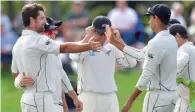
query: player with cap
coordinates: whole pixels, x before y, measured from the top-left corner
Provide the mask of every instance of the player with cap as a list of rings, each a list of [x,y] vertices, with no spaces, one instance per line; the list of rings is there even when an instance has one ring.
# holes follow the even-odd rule
[[[144,15],[150,16],[150,20],[149,23],[152,29],[157,35],[151,40],[148,43],[144,50],[139,50],[123,44],[115,40],[111,34],[108,38],[109,42],[114,45],[122,51],[133,57],[139,61],[140,61],[144,60],[143,71],[136,85],[135,89],[124,106],[122,110],[124,112],[128,112],[128,111],[131,107],[134,101],[139,95],[143,91],[147,88],[148,93],[146,93],[143,105],[143,112],[173,112],[173,110],[175,105],[174,104],[176,100],[176,95],[175,90],[177,85],[176,84],[176,80],[177,58],[177,51],[178,47],[175,38],[171,35],[167,29],[167,26],[170,19],[171,13],[169,7],[163,4],[157,4],[148,9],[148,12]],[[108,27],[107,26],[107,31],[109,34],[112,30],[112,28]]]
[[[48,58],[46,59],[52,60],[52,62],[47,64],[51,64],[52,66],[48,69],[53,69],[53,73],[51,73],[56,75],[51,75],[54,77],[51,79],[55,80],[56,87],[56,91],[53,94],[53,98],[55,106],[55,111],[58,112],[67,112],[68,110],[64,95],[64,91],[72,98],[75,103],[76,103],[74,100],[76,96],[75,92],[72,87],[70,82],[64,70],[63,70],[61,61],[57,55],[51,54],[47,54]],[[48,23],[45,25],[45,31],[43,32],[41,32],[41,34],[47,36],[47,38],[55,39],[55,38],[57,34],[58,33],[57,28],[59,28],[62,23],[62,21],[55,21],[51,18],[49,18],[51,21],[48,22],[48,18],[47,16],[46,18]],[[20,73],[15,79],[15,87],[18,88],[23,88],[28,86],[32,86],[33,82],[33,81],[32,77],[28,76],[27,77],[24,73]],[[79,100],[78,103],[81,103],[81,107],[83,105],[82,104]],[[82,107],[79,108],[83,109],[82,108]],[[14,69],[16,68],[11,68]],[[61,89],[63,88],[64,90]]]
[[[20,73],[24,73],[29,76],[33,79],[33,85],[25,87],[21,99],[21,104],[22,112],[32,111],[45,112],[54,112],[54,106],[53,97],[52,93],[56,91],[55,82],[53,79],[53,69],[50,68],[52,60],[46,58],[49,58],[48,54],[70,53],[86,51],[92,49],[96,51],[100,49],[100,43],[90,40],[89,43],[57,43],[47,37],[38,34],[46,29],[44,27],[47,22],[46,21],[44,11],[45,13],[45,7],[40,4],[33,3],[35,4],[29,4],[25,5],[22,9],[22,17],[25,28],[22,33],[21,37],[17,41],[13,48],[13,52],[12,67],[12,71],[13,77]],[[78,97],[75,97],[75,102],[79,102]],[[79,107],[81,106],[80,103],[75,103]],[[78,108],[81,109],[83,108]]]
[[[170,19],[168,25],[169,26],[173,25],[174,24],[182,24],[176,19]]]
[[[192,42],[188,41],[188,37],[186,28],[183,26],[179,24],[174,24],[169,27],[169,29],[170,33],[174,36],[177,42],[179,47],[178,51],[177,64],[177,77],[181,77],[185,79],[184,80],[188,82],[189,80],[195,81],[195,47],[194,47]],[[189,112],[193,111],[189,108],[189,99],[190,95],[189,88],[185,86],[185,84],[180,83],[177,88],[176,90],[178,95],[178,97],[175,108],[174,112]]]
[[[117,63],[122,66],[125,67],[134,67],[136,64],[136,60],[129,56],[125,54],[112,45],[106,41],[107,39],[106,35],[104,34],[105,32],[106,25],[112,26],[110,21],[107,17],[103,16],[96,16],[92,22],[92,26],[86,28],[86,35],[87,35],[82,42],[87,42],[90,38],[94,38],[94,40],[101,43],[101,48],[100,52],[94,52],[90,50],[89,51],[77,54],[70,54],[70,58],[78,64],[78,87],[77,85],[79,95],[79,99],[82,101],[83,105],[83,112],[119,112],[119,106],[117,97],[116,93],[117,89],[114,78],[115,67],[115,63]],[[119,35],[119,31],[116,31],[116,34]]]

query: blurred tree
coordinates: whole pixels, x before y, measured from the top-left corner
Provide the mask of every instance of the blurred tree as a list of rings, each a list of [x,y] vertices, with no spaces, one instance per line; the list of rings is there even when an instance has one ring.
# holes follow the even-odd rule
[[[55,19],[60,19],[60,9],[58,5],[59,5],[59,1],[53,1],[49,2],[50,4],[51,10],[51,14],[52,16],[51,17]]]
[[[11,21],[14,19],[15,10],[14,9],[13,1],[7,1],[9,10],[8,9],[8,14]]]

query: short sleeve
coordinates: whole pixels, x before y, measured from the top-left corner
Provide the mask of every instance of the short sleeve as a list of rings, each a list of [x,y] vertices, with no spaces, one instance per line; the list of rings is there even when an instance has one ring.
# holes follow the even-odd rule
[[[11,69],[12,73],[18,73],[19,72],[16,61],[15,57],[12,58],[12,62]]]
[[[60,52],[60,43],[58,43],[52,40],[48,37],[46,36],[42,36],[42,38],[41,36],[35,45],[35,48],[42,52],[44,53],[42,54],[59,54]]]

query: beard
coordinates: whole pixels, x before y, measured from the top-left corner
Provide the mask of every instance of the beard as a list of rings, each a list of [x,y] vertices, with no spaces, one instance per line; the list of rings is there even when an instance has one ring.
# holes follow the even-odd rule
[[[38,32],[41,33],[39,32],[44,32],[45,30],[44,26],[40,26],[35,29],[37,29],[37,33]]]
[[[43,32],[45,31],[45,27],[43,26],[46,24],[40,25],[39,25],[37,20],[35,21],[36,25],[36,29],[38,33]]]

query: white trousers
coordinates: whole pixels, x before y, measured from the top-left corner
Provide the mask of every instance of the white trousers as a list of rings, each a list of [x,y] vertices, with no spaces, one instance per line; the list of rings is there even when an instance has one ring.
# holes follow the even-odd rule
[[[152,91],[148,91],[145,96],[143,105],[143,109],[142,112],[173,112],[175,106],[176,100],[177,99],[176,92],[174,91],[166,91],[154,90]]]
[[[187,86],[186,88],[183,84],[179,84],[176,90],[178,96],[176,104],[174,111],[175,112],[192,112],[192,111],[189,106],[189,90]]]
[[[106,94],[99,93],[85,92],[80,92],[82,93],[78,95],[79,99],[83,104],[83,111],[81,112],[119,112],[119,106],[117,97],[115,92]]]
[[[22,112],[55,112],[54,108],[55,108],[53,100],[53,97],[51,93],[49,92],[43,92],[39,93],[23,93],[21,100],[21,106]]]
[[[64,112],[63,107],[62,105],[56,104],[54,106],[55,112]]]

